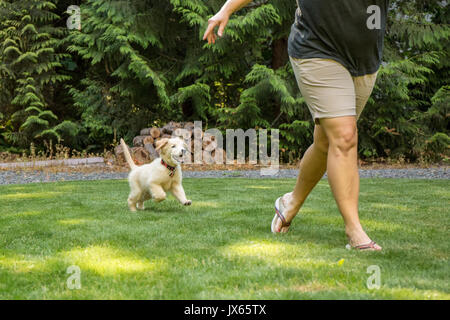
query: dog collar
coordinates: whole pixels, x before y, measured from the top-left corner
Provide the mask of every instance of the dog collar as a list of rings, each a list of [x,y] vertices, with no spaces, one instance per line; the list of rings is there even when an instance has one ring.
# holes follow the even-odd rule
[[[161,164],[166,167],[169,171],[169,176],[172,178],[175,173],[176,167],[171,166],[166,163],[162,158],[161,160]]]

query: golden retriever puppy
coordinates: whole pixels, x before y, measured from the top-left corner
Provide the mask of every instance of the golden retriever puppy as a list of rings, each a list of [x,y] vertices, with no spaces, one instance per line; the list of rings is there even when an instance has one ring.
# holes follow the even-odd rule
[[[128,206],[131,211],[135,211],[138,209],[144,209],[144,201],[152,199],[156,202],[160,202],[166,199],[166,192],[171,192],[177,199],[182,204],[187,206],[192,204],[192,201],[187,199],[182,184],[182,174],[180,164],[183,160],[184,154],[186,150],[184,141],[179,138],[165,138],[158,141],[156,150],[160,152],[160,157],[148,164],[137,166],[132,159],[125,142],[121,138],[121,144],[123,148],[126,160],[131,169],[128,178],[130,189],[130,193],[128,199]]]

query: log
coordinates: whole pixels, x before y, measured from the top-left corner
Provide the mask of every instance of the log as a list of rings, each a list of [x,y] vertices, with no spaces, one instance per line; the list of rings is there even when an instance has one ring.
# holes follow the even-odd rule
[[[154,144],[145,144],[144,147],[149,154],[150,158],[150,161],[152,161],[157,158],[159,157],[159,155],[157,151],[156,151],[154,146],[152,145]]]
[[[143,142],[146,137],[149,137],[147,136],[136,136],[133,140],[133,146],[136,147],[142,147],[144,146],[144,142]]]
[[[184,129],[183,139],[184,138],[186,140],[191,140],[191,139],[193,136],[193,130]]]
[[[203,136],[203,138],[202,145],[204,149],[208,147],[208,150],[212,150],[216,147],[217,147],[216,137],[214,135],[207,133],[206,132]]]
[[[131,153],[134,161],[137,165],[141,165],[150,162],[150,155],[148,151],[143,147],[133,147],[135,148],[131,148]]]
[[[226,159],[226,155],[224,153],[223,149],[218,149],[208,150],[206,149],[202,151],[203,155],[203,163],[206,164],[222,164],[224,163]],[[222,153],[222,158],[220,158],[220,153]],[[217,158],[216,160],[216,156],[217,154]]]
[[[225,150],[221,148],[217,148],[211,152],[211,156],[216,163],[216,160],[218,165],[219,164],[225,163],[226,159],[226,154]],[[217,159],[216,158],[217,156]]]
[[[169,121],[171,122],[166,123],[164,127],[169,127],[167,128],[171,127],[169,128],[174,128],[174,126],[175,122],[173,121]]]
[[[150,129],[150,135],[155,139],[160,137],[161,133],[160,129],[156,127],[154,127]]]
[[[189,131],[193,132],[194,128],[195,127],[193,122],[186,122],[184,125],[184,129],[188,130]]]
[[[217,149],[218,145],[216,141],[210,141],[212,140],[206,141],[204,140],[203,147],[204,150],[211,151]],[[206,145],[205,143],[206,142]]]
[[[149,136],[150,134],[150,132],[152,128],[145,128],[141,130],[140,133],[141,136]]]
[[[205,139],[211,141],[215,141],[216,138],[215,135],[214,135],[210,133],[204,133],[203,137],[204,141]]]
[[[217,148],[214,152],[215,154],[218,153],[222,153],[222,160],[224,164],[226,160],[226,152],[225,150],[221,148]]]
[[[173,128],[177,129],[178,128],[182,128],[184,127],[184,123],[182,122],[171,122],[173,121],[169,122]]]
[[[182,128],[178,128],[176,129],[175,129],[172,135],[176,137],[180,137],[184,140],[186,141],[191,139],[193,132],[189,130]]]
[[[204,135],[204,132],[199,128],[195,128],[193,131],[194,137],[198,137],[197,136],[202,139]]]
[[[165,125],[161,130],[163,134],[167,134],[172,135],[175,130],[183,127],[179,123],[172,121],[171,121]]]
[[[143,145],[145,146],[147,144],[153,144],[154,142],[154,140],[152,136],[145,136],[145,138],[143,140]]]
[[[178,128],[181,128],[182,126],[179,122],[171,121],[169,122],[163,127],[171,129],[172,131]]]
[[[126,163],[125,154],[124,156],[124,151],[121,145],[119,145],[115,147],[114,151],[116,158],[117,163],[120,165],[124,165]],[[129,147],[128,147],[129,150],[131,154],[131,151]]]
[[[206,139],[202,140],[202,148],[204,149],[212,142],[209,140]]]
[[[161,127],[161,131],[163,134],[167,134],[171,135],[173,133],[174,129],[173,127],[166,125],[162,128]]]

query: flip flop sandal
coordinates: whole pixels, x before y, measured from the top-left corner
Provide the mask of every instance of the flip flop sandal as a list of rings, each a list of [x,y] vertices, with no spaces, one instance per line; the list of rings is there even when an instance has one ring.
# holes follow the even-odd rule
[[[275,202],[275,212],[276,212],[272,221],[271,228],[272,233],[281,233],[282,228],[289,228],[291,224],[291,222],[287,222],[285,217],[283,214],[285,208],[284,207],[282,203],[282,197],[279,197]],[[278,221],[279,218],[282,222],[282,224],[279,230],[276,230],[276,225]]]
[[[349,244],[346,245],[346,249],[350,250],[353,249],[359,250],[362,251],[366,250],[369,251],[381,251],[375,248],[377,242],[371,241],[369,243],[356,246],[352,246]]]

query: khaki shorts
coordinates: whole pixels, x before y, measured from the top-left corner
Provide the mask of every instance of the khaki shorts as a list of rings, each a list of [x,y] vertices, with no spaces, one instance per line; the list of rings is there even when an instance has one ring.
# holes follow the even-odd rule
[[[334,60],[317,58],[309,59],[298,59],[290,57],[290,59],[299,88],[307,104],[314,121],[319,124],[319,118],[333,118],[347,116],[355,116],[359,118],[372,92],[377,77],[377,73],[358,77],[352,77],[348,70],[342,65]]]

